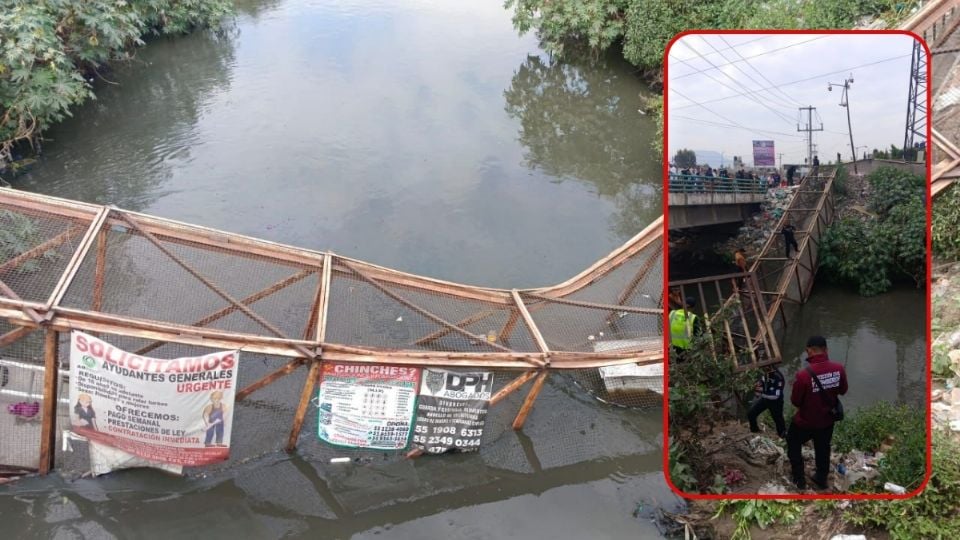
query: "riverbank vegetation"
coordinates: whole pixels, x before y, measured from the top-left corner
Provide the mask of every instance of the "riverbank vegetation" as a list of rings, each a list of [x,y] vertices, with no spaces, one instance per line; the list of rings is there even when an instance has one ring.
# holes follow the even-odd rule
[[[505,0],[505,8],[513,10],[513,25],[522,33],[535,31],[544,49],[561,58],[572,55],[598,57],[604,50],[615,49],[656,87],[662,84],[662,67],[666,46],[676,33],[691,29],[849,29],[867,21],[879,19],[890,29],[903,20],[920,4],[919,0],[767,0],[759,2],[744,0]],[[647,103],[646,109],[662,116],[662,107],[652,107]],[[662,154],[662,136],[652,144]]]
[[[595,54],[614,46],[621,47],[624,58],[643,72],[658,78],[666,45],[675,34],[693,28],[738,29],[790,29],[811,28],[822,29],[851,28],[867,19],[881,18],[891,27],[902,19],[920,2],[916,0],[770,0],[758,2],[738,0],[506,0],[506,7],[513,10],[513,22],[520,32],[535,30],[544,48],[552,53],[562,55],[573,49],[587,50]]]
[[[722,338],[724,323],[735,324],[729,313],[721,313],[711,318],[709,329],[693,339],[692,345],[682,360],[672,353],[670,362],[669,425],[669,469],[671,481],[681,490],[690,493],[755,493],[763,489],[789,488],[788,481],[777,472],[786,466],[785,443],[777,437],[772,418],[765,414],[759,420],[766,429],[760,437],[750,432],[746,424],[746,411],[753,393],[753,387],[760,374],[758,370],[737,371]],[[910,491],[920,486],[926,471],[926,426],[924,409],[880,401],[849,413],[846,419],[836,425],[833,440],[833,456],[851,463],[863,460],[865,455],[874,455],[876,473],[857,481],[850,477],[849,491],[861,493],[883,493],[885,482],[892,482]],[[784,417],[788,423],[795,412],[788,400],[784,410]],[[793,373],[783,373],[790,385]]]
[[[705,441],[719,423],[732,418],[732,412],[745,406],[740,400],[753,386],[759,375],[757,370],[737,371],[734,367],[734,357],[730,355],[722,338],[723,321],[731,322],[733,310],[729,309],[710,318],[710,328],[693,338],[690,348],[680,360],[672,350],[669,367],[670,390],[669,395],[670,471],[671,481],[681,490],[691,493],[724,493],[732,479],[724,477],[724,469],[709,456]]]
[[[933,202],[932,223],[932,247],[935,256],[947,261],[960,261],[960,237],[957,233],[960,228],[960,190],[955,185],[941,192]]]
[[[956,509],[960,507],[960,445],[952,435],[939,431],[934,434],[932,449],[932,471],[929,482],[920,494],[904,500],[866,500],[852,501],[820,500],[809,503],[775,500],[754,501],[750,500],[714,502],[698,501],[693,506],[703,505],[705,511],[695,513],[699,518],[693,523],[698,532],[708,533],[725,525],[733,532],[727,536],[733,539],[748,539],[760,529],[773,529],[794,537],[809,537],[828,538],[839,533],[864,534],[868,537],[888,537],[894,540],[911,540],[917,538],[960,538],[960,516]]]
[[[24,1],[6,1],[0,13],[0,167],[12,160],[17,149],[25,145],[36,150],[44,129],[70,115],[70,108],[94,97],[93,84],[98,78],[106,80],[101,72],[108,63],[132,58],[133,50],[151,36],[174,35],[219,25],[233,9],[230,0],[121,0],[113,2],[94,2],[83,0],[52,0]]]
[[[696,337],[683,361],[670,357],[670,414],[669,471],[671,482],[686,493],[789,493],[786,483],[785,443],[774,436],[774,425],[768,414],[759,419],[766,435],[750,433],[742,416],[745,396],[749,396],[757,371],[738,373],[733,369],[731,358],[712,357],[708,332]],[[953,510],[960,504],[960,459],[956,442],[945,435],[938,435],[934,446],[931,481],[921,494],[905,501],[847,501],[823,500],[812,503],[782,500],[690,501],[687,513],[671,516],[703,537],[748,539],[755,535],[767,538],[809,537],[828,538],[841,533],[871,535],[883,530],[893,539],[957,537],[960,518]],[[855,493],[885,493],[884,484],[889,481],[912,491],[921,485],[926,473],[926,416],[922,408],[880,402],[851,412],[836,427],[833,439],[833,457],[873,456],[876,475],[853,483],[848,490]],[[783,415],[789,423],[795,409],[788,402]],[[939,523],[943,524],[945,535],[934,534]],[[835,472],[833,482],[841,482]],[[715,348],[723,344],[714,340]]]
[[[889,167],[882,167],[867,175],[870,191],[867,207],[842,217],[829,228],[822,241],[821,254],[821,269],[826,277],[836,282],[852,284],[864,297],[887,292],[897,281],[911,281],[919,288],[925,283],[926,269],[926,232],[925,177]],[[838,185],[844,185],[846,171],[838,172]]]

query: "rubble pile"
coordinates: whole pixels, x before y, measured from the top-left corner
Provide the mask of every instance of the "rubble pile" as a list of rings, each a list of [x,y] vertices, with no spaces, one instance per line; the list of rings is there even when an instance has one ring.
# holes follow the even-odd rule
[[[744,248],[749,259],[758,255],[771,235],[775,233],[780,219],[786,211],[800,186],[770,188],[768,192],[766,198],[761,205],[761,211],[750,218],[740,229],[737,236],[715,246],[715,250],[718,254],[730,256],[737,248]]]
[[[786,441],[776,436],[750,433],[747,424],[737,420],[729,420],[720,424],[718,430],[704,438],[704,446],[707,454],[721,472],[721,478],[732,493],[799,493],[791,480],[791,467],[786,451]],[[828,482],[832,493],[849,493],[854,484],[865,481],[870,482],[879,475],[879,464],[890,447],[886,443],[876,453],[855,449],[843,454],[832,452]],[[815,468],[815,451],[808,443],[801,448],[808,475],[813,475]],[[809,490],[802,493],[815,493],[811,485]],[[736,479],[729,477],[733,473],[739,473]]]
[[[869,182],[863,174],[854,174],[851,170],[847,177],[845,194],[840,199],[837,209],[839,219],[855,218],[861,221],[865,221],[875,219],[876,215],[868,209],[872,190]]]
[[[960,328],[951,323],[959,317],[957,298],[960,297],[960,277],[956,276],[960,268],[960,262],[946,269],[945,275],[935,278],[932,292],[935,318],[947,323],[947,329],[936,335],[932,347],[934,354],[934,365],[943,360],[942,355],[946,355],[948,377],[941,379],[937,376],[931,394],[932,421],[937,426],[948,429],[956,435],[960,437]],[[943,375],[943,370],[934,370]]]

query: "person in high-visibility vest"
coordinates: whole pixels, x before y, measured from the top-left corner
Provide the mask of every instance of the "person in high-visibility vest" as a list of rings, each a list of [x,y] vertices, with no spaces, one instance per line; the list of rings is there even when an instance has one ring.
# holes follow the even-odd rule
[[[694,334],[699,334],[698,318],[691,310],[696,304],[696,300],[688,296],[685,300],[685,307],[673,310],[669,314],[670,332],[671,344],[674,351],[680,358],[684,358],[686,351],[690,348]]]

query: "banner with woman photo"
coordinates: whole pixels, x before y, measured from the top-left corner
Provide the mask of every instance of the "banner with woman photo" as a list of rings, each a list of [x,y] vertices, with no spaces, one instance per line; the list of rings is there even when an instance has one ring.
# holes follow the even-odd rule
[[[147,460],[174,465],[197,466],[228,460],[233,421],[234,400],[240,351],[217,352],[201,356],[170,359],[145,357],[124,351],[94,336],[75,331],[71,335],[70,358],[70,421],[72,431],[96,443],[115,448]]]

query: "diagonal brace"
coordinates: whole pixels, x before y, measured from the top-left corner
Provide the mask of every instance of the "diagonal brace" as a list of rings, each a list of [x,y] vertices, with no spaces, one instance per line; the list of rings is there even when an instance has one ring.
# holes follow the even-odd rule
[[[290,339],[274,326],[248,307],[213,283],[167,248],[151,233],[142,228],[136,220],[126,213],[119,213],[122,219],[128,223],[135,230],[185,270],[196,278],[218,295],[233,305],[238,309],[278,338]],[[299,344],[293,344],[293,347],[307,358],[318,358],[316,353]]]
[[[339,264],[342,264],[363,280],[379,290],[394,300],[406,306],[426,318],[457,333],[478,341],[490,347],[505,352],[514,352],[513,350],[489,341],[485,338],[472,333],[420,307],[387,288],[361,271],[352,264],[346,261],[341,259]]]

